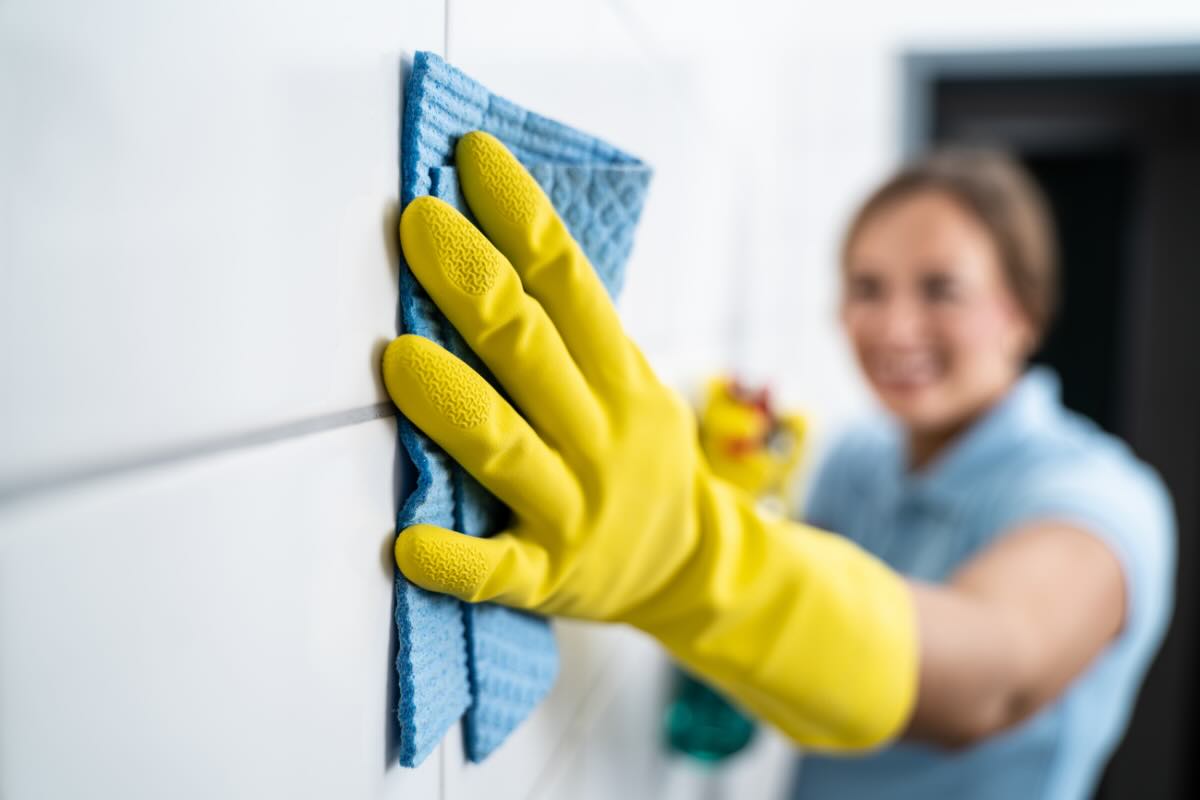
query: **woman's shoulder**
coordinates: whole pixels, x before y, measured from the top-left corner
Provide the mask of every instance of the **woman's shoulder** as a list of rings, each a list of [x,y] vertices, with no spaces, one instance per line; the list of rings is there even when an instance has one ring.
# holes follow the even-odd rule
[[[1064,408],[1051,421],[1023,440],[1017,456],[1008,466],[1008,486],[1020,495],[1044,496],[1048,494],[1078,495],[1102,510],[1118,505],[1135,512],[1143,519],[1155,519],[1171,513],[1169,493],[1156,470],[1138,457],[1123,440],[1103,430],[1089,419]]]
[[[1169,587],[1175,559],[1175,516],[1169,492],[1158,473],[1134,453],[1126,443],[1082,417],[1064,410],[1059,421],[1027,438],[1018,457],[1005,467],[1005,480],[997,481],[989,515],[997,534],[1039,521],[1060,521],[1077,526],[1107,542],[1123,564],[1134,595],[1156,595],[1160,601],[1152,605],[1169,608]]]

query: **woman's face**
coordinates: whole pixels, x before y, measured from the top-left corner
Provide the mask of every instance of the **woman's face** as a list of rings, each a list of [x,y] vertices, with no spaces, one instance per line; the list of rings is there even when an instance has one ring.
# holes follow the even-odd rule
[[[947,194],[934,190],[923,190],[884,205],[867,219],[850,245],[844,272],[842,319],[863,372],[883,404],[911,430],[936,433],[966,423],[1000,397],[1016,378],[1033,338],[1033,329],[1005,281],[999,254],[986,228]]]

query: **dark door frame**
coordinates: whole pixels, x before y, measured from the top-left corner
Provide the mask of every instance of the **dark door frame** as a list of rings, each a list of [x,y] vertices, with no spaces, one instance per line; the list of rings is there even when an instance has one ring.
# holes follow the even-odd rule
[[[931,142],[932,100],[936,81],[948,79],[966,79],[1084,77],[1112,74],[1131,76],[1151,76],[1178,73],[1200,73],[1200,42],[1137,46],[1096,46],[1075,48],[911,51],[902,55],[901,74],[901,122],[900,139],[904,156],[911,156],[921,152]]]

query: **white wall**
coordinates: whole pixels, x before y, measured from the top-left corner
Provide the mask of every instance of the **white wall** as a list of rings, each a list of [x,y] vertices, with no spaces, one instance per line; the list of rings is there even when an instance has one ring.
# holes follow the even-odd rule
[[[905,50],[1085,46],[1193,41],[1200,37],[1200,5],[1190,0],[1076,0],[1054,3],[1020,0],[982,4],[932,0],[893,4],[862,0],[828,3],[751,0],[735,3],[522,0],[516,3],[452,0],[451,56],[507,91],[603,133],[658,166],[623,308],[634,332],[664,371],[689,383],[711,368],[730,368],[774,383],[784,398],[815,416],[818,434],[835,429],[870,404],[840,336],[836,319],[837,253],[842,227],[858,200],[898,162],[901,118],[899,59]]]
[[[395,211],[398,66],[405,52],[449,46],[450,59],[512,99],[600,135],[652,162],[657,170],[621,307],[629,328],[667,377],[683,386],[717,367],[771,380],[829,430],[866,403],[834,320],[836,242],[847,213],[898,154],[899,105],[896,57],[903,48],[1140,43],[1200,36],[1200,5],[1153,0],[1131,3],[1011,1],[990,7],[930,0],[902,4],[556,0],[400,0],[207,2],[12,0],[0,5],[0,629],[0,797],[430,797],[693,796],[713,780],[667,762],[661,751],[664,664],[655,646],[626,629],[559,625],[565,668],[551,698],[485,765],[465,765],[457,729],[419,770],[400,770],[386,759],[394,696],[390,645],[394,430],[376,372],[379,350],[395,332]],[[771,736],[719,782],[729,796],[769,796],[793,755]]]
[[[443,777],[440,753],[418,771],[400,770],[387,760],[395,680],[390,663],[395,420],[380,416],[379,352],[395,333],[397,138],[401,59],[416,48],[442,49],[445,22],[442,0],[365,0],[335,5],[315,0],[218,0],[211,2],[12,0],[0,5],[0,497],[0,798],[76,798],[438,797]]]

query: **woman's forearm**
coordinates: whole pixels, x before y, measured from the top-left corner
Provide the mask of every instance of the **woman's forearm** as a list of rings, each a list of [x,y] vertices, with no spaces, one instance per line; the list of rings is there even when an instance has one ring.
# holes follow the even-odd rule
[[[1019,723],[1060,695],[1120,630],[1124,614],[1124,584],[1121,568],[1111,550],[1095,535],[1052,521],[1009,533],[952,577],[947,585],[911,582],[920,640],[919,692],[907,736],[951,747],[966,746]]]
[[[950,747],[967,746],[1011,725],[1032,711],[1021,688],[1030,684],[1032,668],[1026,654],[1029,648],[1021,639],[1020,622],[997,607],[950,587],[912,582],[911,587],[916,607],[921,645],[918,699],[906,736]]]

